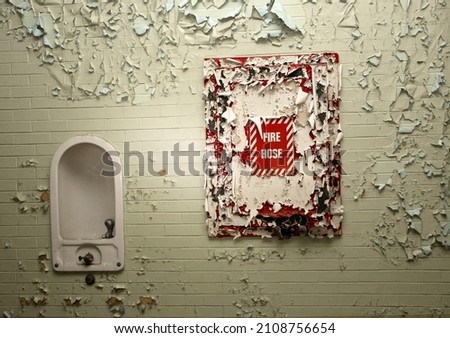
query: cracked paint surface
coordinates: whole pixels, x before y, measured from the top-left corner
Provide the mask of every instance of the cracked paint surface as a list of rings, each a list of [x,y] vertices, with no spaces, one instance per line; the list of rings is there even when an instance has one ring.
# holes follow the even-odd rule
[[[226,58],[205,60],[204,73],[205,77],[206,153],[208,169],[206,175],[206,202],[207,222],[210,236],[254,236],[286,238],[302,235],[317,237],[340,235],[343,210],[340,194],[340,177],[341,173],[340,144],[342,137],[339,116],[339,101],[340,75],[338,54],[331,53],[289,56]]]
[[[9,34],[19,41],[30,43],[28,47],[55,81],[55,86],[51,89],[52,96],[72,100],[79,100],[101,97],[112,97],[118,103],[129,101],[133,104],[142,104],[159,95],[167,96],[171,92],[178,92],[177,76],[188,69],[191,62],[187,57],[181,58],[173,53],[178,46],[216,45],[224,42],[236,44],[235,30],[247,28],[249,37],[256,41],[271,41],[276,44],[287,34],[301,33],[303,22],[296,22],[290,17],[280,0],[222,1],[146,1],[130,3],[124,0],[112,1],[95,0],[78,3],[68,1],[63,3],[8,0],[9,5],[0,14],[0,24],[8,26]],[[156,47],[152,43],[155,39],[161,42]]]
[[[259,287],[257,283],[252,283],[248,275],[243,275],[240,279],[238,287],[230,289],[230,292],[238,298],[232,303],[236,310],[237,317],[246,318],[258,317],[256,318],[273,317],[282,318],[287,316],[277,304],[276,299],[273,299],[265,295],[264,288]]]
[[[384,124],[391,124],[395,127],[391,145],[384,148],[383,152],[373,152],[368,155],[372,162],[363,172],[364,177],[371,181],[372,185],[381,197],[392,196],[392,202],[386,204],[386,211],[381,213],[381,221],[375,225],[372,241],[374,248],[391,260],[398,260],[389,254],[398,247],[402,248],[408,261],[431,255],[433,247],[439,245],[448,250],[449,246],[446,215],[449,207],[449,189],[448,162],[450,143],[448,127],[450,102],[448,98],[449,90],[443,79],[448,50],[447,42],[442,33],[437,35],[437,39],[431,42],[422,11],[430,11],[436,15],[436,10],[442,3],[430,5],[429,1],[424,1],[420,4],[403,0],[392,4],[392,21],[396,23],[391,33],[395,40],[395,47],[389,60],[394,66],[395,93],[387,93],[380,90],[381,73],[376,70],[383,67],[386,57],[385,53],[379,52],[368,57],[361,73],[363,78],[357,82],[366,93],[366,102],[361,106],[366,112],[378,111],[377,106],[388,105]],[[355,189],[354,199],[359,200],[367,188],[365,181]],[[426,185],[417,181],[417,173],[422,173],[426,178]],[[430,138],[429,144],[417,141],[428,134]],[[379,2],[374,2],[374,14],[381,10]],[[440,193],[436,194],[436,190],[426,187],[439,186]],[[447,22],[449,16],[443,16],[442,21]],[[354,50],[358,50],[357,45],[351,45]],[[411,47],[411,43],[421,47]]]

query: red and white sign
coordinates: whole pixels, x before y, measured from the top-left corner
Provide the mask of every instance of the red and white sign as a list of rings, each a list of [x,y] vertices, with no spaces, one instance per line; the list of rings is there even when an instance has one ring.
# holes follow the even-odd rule
[[[295,149],[294,148],[294,131],[292,118],[286,117],[281,117],[279,118],[273,118],[262,120],[258,126],[254,121],[249,122],[249,131],[250,159],[252,170],[252,175],[261,176],[283,176],[292,175],[294,172]]]
[[[341,167],[340,140],[342,136],[339,107],[341,82],[338,53],[315,53],[307,54],[205,59],[204,69],[205,127],[206,142],[205,181],[205,208],[209,235],[216,237],[236,237],[247,236],[274,237],[286,239],[292,236],[333,237],[342,233],[343,208],[341,194]]]

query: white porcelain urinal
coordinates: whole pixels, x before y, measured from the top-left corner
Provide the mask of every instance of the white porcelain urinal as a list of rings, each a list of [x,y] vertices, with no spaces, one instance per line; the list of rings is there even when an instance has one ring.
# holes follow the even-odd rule
[[[114,172],[114,164],[120,165],[116,150],[107,142],[100,138],[93,136],[77,136],[66,141],[58,148],[53,157],[51,165],[50,180],[52,251],[53,266],[56,271],[117,271],[124,268],[124,240],[122,183],[121,172]]]

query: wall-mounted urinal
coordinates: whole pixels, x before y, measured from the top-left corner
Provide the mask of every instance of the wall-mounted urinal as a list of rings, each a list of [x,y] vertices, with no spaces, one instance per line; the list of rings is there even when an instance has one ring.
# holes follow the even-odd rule
[[[124,268],[124,234],[123,215],[122,180],[120,170],[114,171],[114,165],[120,165],[118,154],[111,144],[100,138],[93,136],[76,136],[63,143],[54,154],[51,165],[50,181],[52,251],[53,268],[57,271],[116,271]]]

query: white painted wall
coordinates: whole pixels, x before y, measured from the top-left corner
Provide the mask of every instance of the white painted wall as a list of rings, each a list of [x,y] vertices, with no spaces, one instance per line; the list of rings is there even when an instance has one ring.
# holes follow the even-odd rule
[[[312,1],[290,0],[278,1],[298,28],[290,29],[282,23],[262,30],[282,31],[280,38],[254,41],[264,22],[251,17],[251,5],[260,6],[268,1],[251,1],[235,16],[210,30],[194,25],[195,16],[185,16],[186,11],[218,19],[240,8],[240,1],[228,1],[221,10],[175,7],[167,12],[166,1],[101,3],[101,14],[80,4],[35,4],[26,16],[4,3],[0,24],[0,311],[23,317],[112,316],[138,317],[215,316],[450,316],[450,274],[448,245],[449,179],[448,84],[432,85],[448,78],[449,5],[441,0],[407,1]],[[50,220],[40,196],[49,183],[49,167],[52,155],[62,142],[72,136],[87,134],[101,136],[122,152],[127,141],[131,150],[154,151],[154,170],[161,170],[162,151],[171,151],[177,142],[184,151],[192,141],[198,150],[204,150],[203,65],[204,57],[273,54],[307,53],[333,51],[340,53],[343,72],[341,116],[344,133],[343,188],[345,211],[343,237],[330,240],[296,238],[285,241],[274,239],[208,239],[205,225],[203,176],[177,176],[169,164],[167,176],[138,175],[136,165],[125,178],[126,266],[122,273],[96,274],[97,285],[88,287],[84,282],[84,274],[52,272],[51,265]],[[44,40],[27,35],[22,27],[24,18],[40,15],[48,38],[52,36],[52,12],[59,35],[53,49],[43,46]],[[148,32],[138,38],[133,29],[138,15],[126,15],[131,5],[151,23]],[[153,296],[158,302],[142,311],[138,305],[141,296]],[[421,223],[420,234],[408,228],[408,218]],[[111,296],[121,299],[123,306],[108,306]],[[195,167],[201,169],[201,158],[196,158]],[[408,216],[420,209],[420,218]],[[396,171],[406,169],[404,179]]]

